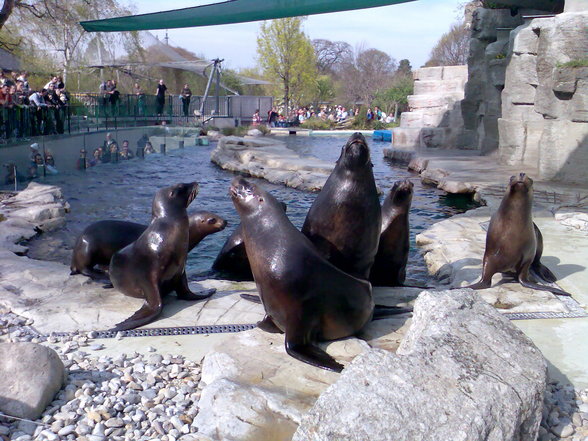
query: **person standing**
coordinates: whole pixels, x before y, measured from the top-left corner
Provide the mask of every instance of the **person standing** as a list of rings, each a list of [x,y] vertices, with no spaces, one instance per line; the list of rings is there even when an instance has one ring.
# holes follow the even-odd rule
[[[135,83],[134,88],[134,93],[136,97],[137,101],[137,107],[138,115],[142,117],[145,113],[145,95],[141,87],[138,83]]]
[[[157,87],[156,96],[156,102],[157,106],[156,108],[156,112],[158,116],[162,114],[165,102],[165,93],[167,89],[167,88],[164,83],[164,79],[160,79]]]
[[[272,107],[268,112],[268,116],[267,120],[269,127],[276,127],[276,122],[278,118],[278,114],[275,107]]]
[[[189,109],[191,97],[192,93],[188,85],[189,84],[185,84],[181,92],[180,97],[182,101],[183,107],[183,112],[184,116],[188,117],[189,115]]]
[[[259,113],[259,109],[256,109],[253,115],[252,120],[252,125],[255,126],[259,126],[261,123],[262,122],[261,117]]]

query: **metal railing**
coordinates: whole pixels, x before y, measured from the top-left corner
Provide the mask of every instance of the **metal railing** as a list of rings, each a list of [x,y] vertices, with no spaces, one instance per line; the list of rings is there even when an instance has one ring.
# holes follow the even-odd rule
[[[156,95],[139,95],[125,94],[113,95],[98,93],[71,93],[68,105],[57,107],[44,107],[26,106],[0,107],[0,145],[18,142],[24,138],[45,135],[69,133],[122,127],[150,125],[165,120],[173,124],[200,121],[207,121],[211,118],[235,118],[235,123],[250,123],[254,110],[261,109],[261,115],[265,114],[272,104],[272,97],[244,96],[209,96],[202,107],[203,96],[192,96],[187,103],[177,95],[167,95],[163,103],[158,102]]]

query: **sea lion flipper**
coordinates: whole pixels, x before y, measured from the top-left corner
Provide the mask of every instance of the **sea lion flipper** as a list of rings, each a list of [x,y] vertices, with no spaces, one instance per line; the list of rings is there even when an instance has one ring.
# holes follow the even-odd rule
[[[310,344],[299,344],[289,341],[286,334],[286,343],[285,341],[286,352],[291,356],[301,361],[320,368],[336,372],[340,372],[343,370],[343,366],[327,353],[318,347]]]
[[[384,319],[394,315],[396,315],[413,312],[413,308],[409,307],[408,308],[393,306],[379,305],[375,305],[372,320]]]
[[[528,266],[526,269],[522,270],[518,277],[519,282],[522,286],[533,289],[538,290],[551,292],[555,295],[563,296],[567,296],[571,297],[571,294],[557,288],[550,286],[545,285],[541,285],[530,280]]]
[[[245,300],[255,303],[260,304],[262,303],[260,297],[256,295],[246,294],[243,293],[239,296]]]
[[[532,272],[536,274],[540,278],[549,283],[553,283],[557,281],[557,277],[544,265],[539,262],[533,262],[531,268]]]
[[[257,327],[268,333],[283,333],[276,325],[272,319],[270,317],[266,315],[264,319],[257,323]]]
[[[177,294],[178,299],[185,300],[200,300],[205,299],[209,297],[216,292],[215,288],[203,290],[197,293],[192,292],[189,288],[185,271],[179,276],[177,281],[175,289]]]
[[[113,331],[121,331],[126,330],[133,329],[148,323],[152,321],[161,313],[162,309],[162,303],[160,300],[157,305],[150,305],[146,301],[139,310],[135,312],[132,316],[122,322],[118,323],[113,329]]]

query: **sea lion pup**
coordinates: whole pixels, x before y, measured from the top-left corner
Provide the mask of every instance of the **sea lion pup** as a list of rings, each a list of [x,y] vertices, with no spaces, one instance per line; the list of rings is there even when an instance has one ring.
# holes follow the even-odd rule
[[[240,217],[243,235],[252,272],[267,316],[259,325],[264,330],[285,332],[285,348],[287,353],[298,360],[324,369],[340,372],[344,367],[316,345],[317,341],[333,340],[347,337],[356,334],[371,320],[374,307],[370,283],[356,278],[339,270],[320,255],[309,239],[294,227],[275,198],[264,190],[240,177],[235,177],[230,188],[230,196]]]
[[[202,294],[191,293],[186,279],[185,266],[189,244],[189,221],[186,209],[196,196],[198,191],[198,183],[179,184],[161,189],[156,194],[153,202],[152,221],[137,240],[114,254],[110,262],[109,273],[112,285],[126,296],[145,299],[143,306],[129,318],[116,325],[114,330],[128,330],[149,323],[159,315],[162,309],[162,297],[175,290],[178,298],[186,300],[199,300],[209,297],[215,291]]]
[[[253,276],[247,256],[242,234],[242,228],[240,223],[228,239],[227,239],[212,265],[212,269],[220,273],[223,278],[228,278],[232,280],[245,281],[253,281]],[[285,203],[280,202],[280,203],[286,213],[287,207]]]
[[[147,225],[124,221],[114,220],[106,220],[93,223],[87,227],[77,239],[72,254],[70,267],[71,275],[81,274],[94,278],[102,278],[106,276],[104,272],[93,267],[96,265],[108,267],[113,254],[133,242],[147,229]],[[206,211],[197,211],[189,215],[189,245],[188,253],[203,239],[207,236],[223,230],[227,224],[226,220],[216,214]]]
[[[483,261],[482,279],[468,288],[481,289],[490,288],[493,275],[497,273],[514,273],[521,285],[533,289],[547,291],[557,295],[570,296],[570,294],[557,288],[538,284],[531,280],[530,270],[547,279],[555,280],[555,276],[540,262],[543,245],[541,233],[532,220],[533,182],[524,172],[517,176],[512,176],[509,183],[504,197],[498,209],[491,218],[486,238],[486,246]]]
[[[406,277],[406,268],[410,246],[409,235],[409,213],[413,195],[413,183],[408,180],[395,182],[382,205],[382,228],[380,236],[378,250],[370,274],[370,282],[375,286],[400,286],[404,284]]]
[[[326,259],[340,269],[356,277],[367,280],[377,251],[381,228],[381,209],[370,158],[370,153],[365,139],[361,133],[354,133],[344,146],[334,169],[309,210],[301,231],[306,235]]]

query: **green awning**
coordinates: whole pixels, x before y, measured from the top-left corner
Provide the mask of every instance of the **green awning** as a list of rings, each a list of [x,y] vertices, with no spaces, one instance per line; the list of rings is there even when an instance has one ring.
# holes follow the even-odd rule
[[[410,2],[415,0],[266,0],[232,0],[224,2],[181,9],[154,13],[82,22],[80,23],[85,30],[91,32],[108,32],[165,29],[191,27],[237,23],[271,19],[369,8]]]

